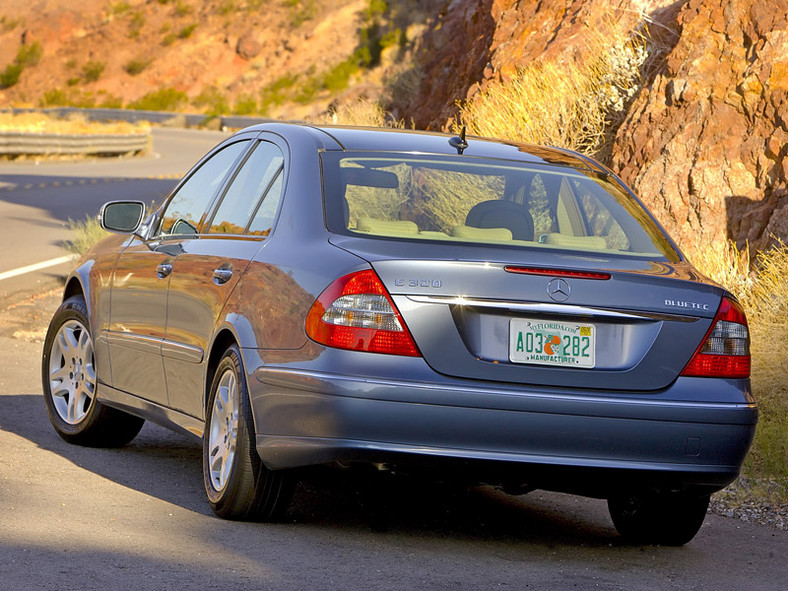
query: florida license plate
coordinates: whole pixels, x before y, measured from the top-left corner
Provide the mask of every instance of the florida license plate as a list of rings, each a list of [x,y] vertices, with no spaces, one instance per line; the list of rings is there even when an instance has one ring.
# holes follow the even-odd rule
[[[531,364],[583,368],[593,368],[595,364],[595,325],[518,318],[512,318],[510,322],[509,349],[509,360],[514,363]]]

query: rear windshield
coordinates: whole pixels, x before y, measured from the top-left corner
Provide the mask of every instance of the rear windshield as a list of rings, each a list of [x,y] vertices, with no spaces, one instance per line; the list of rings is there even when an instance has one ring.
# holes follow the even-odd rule
[[[331,232],[401,240],[426,240],[518,248],[546,248],[572,251],[677,260],[678,256],[664,235],[637,201],[606,175],[567,167],[496,160],[403,154],[329,152],[322,155],[327,225]]]

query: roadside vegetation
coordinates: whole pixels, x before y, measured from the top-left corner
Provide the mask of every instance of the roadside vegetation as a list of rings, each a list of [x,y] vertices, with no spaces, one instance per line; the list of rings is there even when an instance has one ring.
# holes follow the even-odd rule
[[[64,247],[71,252],[79,255],[83,254],[96,243],[110,234],[102,229],[96,216],[87,216],[83,219],[79,220],[68,219],[68,224],[74,238],[63,243]]]
[[[17,84],[24,69],[37,65],[40,60],[43,53],[43,49],[40,42],[36,41],[29,44],[25,44],[20,47],[14,60],[0,74],[0,89],[9,88]]]
[[[603,30],[590,32],[582,53],[575,61],[562,62],[540,61],[519,69],[511,78],[493,83],[459,106],[459,115],[454,126],[457,130],[464,125],[470,134],[489,137],[501,137],[522,142],[563,147],[598,156],[609,135],[618,125],[628,103],[640,88],[641,70],[648,57],[648,39],[640,32],[623,30],[612,22]]]
[[[739,298],[747,314],[751,336],[752,370],[752,388],[760,408],[760,418],[752,448],[745,462],[741,482],[726,493],[734,499],[745,500],[753,495],[773,503],[788,504],[788,381],[785,377],[785,369],[788,365],[788,279],[788,246],[778,242],[768,250],[758,253],[751,265],[748,249],[739,250],[732,242],[726,249],[708,249],[695,257],[694,263],[705,274],[725,286]]]
[[[66,118],[59,118],[40,113],[23,113],[14,115],[10,113],[0,113],[0,132],[10,131],[34,133],[79,134],[147,134],[150,130],[150,125],[145,122],[133,123],[122,121],[107,123],[92,122],[80,115],[72,115]]]

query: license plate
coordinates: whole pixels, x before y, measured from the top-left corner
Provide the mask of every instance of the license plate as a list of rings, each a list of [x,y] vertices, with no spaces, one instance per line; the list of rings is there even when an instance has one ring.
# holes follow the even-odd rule
[[[595,326],[591,324],[582,324],[531,319],[513,318],[510,322],[509,349],[509,360],[514,363],[531,364],[583,368],[593,368],[595,364]]]

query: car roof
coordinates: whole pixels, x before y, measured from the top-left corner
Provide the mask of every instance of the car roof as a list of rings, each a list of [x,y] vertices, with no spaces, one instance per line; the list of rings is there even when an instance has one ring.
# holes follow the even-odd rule
[[[312,137],[321,150],[369,151],[457,155],[459,150],[448,142],[452,134],[412,130],[384,128],[337,126],[314,126],[305,124],[276,122],[257,125],[246,130],[275,132],[285,137],[306,134]],[[571,150],[472,136],[467,136],[468,147],[462,153],[469,157],[492,158],[568,166],[587,169],[605,173],[610,172],[593,160]]]

